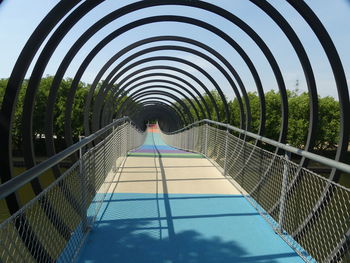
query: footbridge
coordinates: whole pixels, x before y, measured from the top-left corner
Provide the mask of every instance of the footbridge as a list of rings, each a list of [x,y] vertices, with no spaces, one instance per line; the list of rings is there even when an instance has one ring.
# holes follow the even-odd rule
[[[47,12],[37,11],[41,20],[16,56],[10,76],[1,80],[0,107],[0,262],[147,262],[158,263],[264,262],[281,263],[304,262],[350,262],[350,211],[349,166],[350,103],[346,71],[335,43],[318,14],[319,6],[300,0],[271,1],[259,0],[233,1],[161,0],[130,1],[92,0],[62,0],[53,2]],[[292,102],[299,90],[292,95],[289,75],[297,71],[304,82],[303,103]],[[328,99],[326,105],[321,99],[326,65],[330,79],[328,88],[337,99]],[[324,117],[331,111],[330,101],[336,103],[335,113],[329,118]],[[5,1],[0,3],[4,10],[15,1]],[[324,136],[324,126],[336,132]],[[320,144],[332,151],[320,151]],[[265,93],[272,89],[273,99]],[[329,11],[336,7],[329,2]]]

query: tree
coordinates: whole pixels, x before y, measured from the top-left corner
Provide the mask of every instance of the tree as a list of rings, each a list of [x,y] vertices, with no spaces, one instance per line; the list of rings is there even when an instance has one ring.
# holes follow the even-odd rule
[[[282,121],[281,106],[281,100],[280,93],[273,90],[269,90],[265,95],[266,105],[266,121],[265,136],[272,139],[277,140],[279,139],[279,136],[281,128]]]
[[[288,118],[289,122],[289,126],[288,131],[287,140],[290,145],[300,148],[304,147],[307,139],[309,123],[309,98],[308,93],[305,92],[299,95],[298,96],[297,91],[289,91],[288,94],[289,116]]]
[[[325,150],[336,149],[339,138],[340,124],[340,109],[339,102],[332,97],[327,96],[329,97],[319,98],[319,120],[318,124],[319,129],[316,137],[316,141],[315,148],[318,150]]]

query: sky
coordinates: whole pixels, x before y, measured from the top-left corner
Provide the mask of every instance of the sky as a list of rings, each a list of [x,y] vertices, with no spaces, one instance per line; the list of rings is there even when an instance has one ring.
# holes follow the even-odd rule
[[[261,78],[265,91],[278,88],[272,71],[262,53],[253,41],[243,32],[234,25],[224,19],[206,11],[186,7],[172,6],[165,7],[155,7],[134,12],[109,24],[91,38],[74,58],[72,63],[66,72],[65,77],[74,77],[78,67],[85,57],[97,43],[114,30],[134,20],[149,16],[166,14],[188,16],[205,21],[221,29],[238,43],[251,58]],[[256,86],[247,66],[234,49],[224,41],[206,30],[187,24],[171,22],[163,22],[139,27],[121,35],[103,48],[88,67],[83,76],[82,80],[91,84],[97,73],[106,61],[121,49],[138,40],[148,37],[160,35],[179,35],[195,39],[213,48],[222,54],[233,66],[241,77],[248,91],[256,91]],[[4,0],[0,5],[0,78],[6,78],[10,76],[13,67],[20,52],[33,31],[48,12],[59,0]],[[297,81],[300,92],[307,91],[305,78],[298,60],[288,40],[270,18],[248,0],[207,0],[235,14],[252,27],[262,38],[267,44],[276,58],[284,77],[287,88],[295,89]],[[268,1],[287,19],[299,36],[310,58],[316,78],[319,94],[323,96],[332,96],[337,98],[337,93],[330,67],[320,45],[312,31],[298,14],[285,1],[277,0]],[[350,87],[350,1],[344,0],[306,0],[323,23],[331,36],[340,55],[347,77],[348,83]],[[121,6],[135,1],[126,0],[120,1],[106,0],[77,23],[74,27],[64,38],[55,51],[43,75],[54,75],[64,55],[82,33],[100,18]],[[233,98],[234,94],[226,78],[211,64],[199,57],[182,51],[158,51],[150,54],[180,57],[189,60],[207,71],[213,76],[228,98]],[[205,85],[210,89],[214,89],[212,83],[195,69],[177,62],[158,61],[146,63],[149,65],[156,65],[165,64],[180,68],[202,79]],[[113,64],[115,66],[128,56],[123,56]],[[29,77],[34,65],[33,63],[25,76]],[[181,44],[174,42],[162,42],[162,44]],[[150,47],[156,44],[148,44],[143,47]],[[186,43],[186,47],[194,47]],[[142,49],[138,48],[130,54]],[[196,85],[192,80],[184,78]],[[110,70],[102,77],[105,78]],[[149,55],[145,55],[140,58],[145,58]]]

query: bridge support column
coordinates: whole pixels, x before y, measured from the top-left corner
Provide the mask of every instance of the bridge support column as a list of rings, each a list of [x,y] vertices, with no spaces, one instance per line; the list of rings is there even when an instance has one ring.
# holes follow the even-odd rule
[[[192,151],[195,151],[195,137],[196,139],[195,132],[196,126],[194,125],[193,124],[192,131]]]
[[[281,193],[280,207],[279,216],[279,229],[280,233],[283,233],[283,228],[285,215],[285,211],[287,198],[288,187],[289,167],[289,162],[291,159],[291,153],[287,151],[285,151],[285,162],[284,166],[282,182]]]
[[[227,164],[228,148],[228,138],[229,134],[228,123],[226,129],[225,144],[225,148],[224,163],[224,176],[228,175],[227,174]]]
[[[82,229],[84,233],[88,232],[90,228],[88,223],[87,216],[87,186],[88,182],[87,182],[85,166],[83,156],[83,148],[82,146],[79,150],[79,176],[81,191],[81,211],[82,225]],[[79,141],[81,141],[84,137],[85,136],[79,136]]]
[[[113,164],[112,169],[113,173],[117,173],[116,163],[117,151],[116,143],[115,132],[115,128],[113,125],[112,132],[112,150],[113,148],[112,152],[113,156],[114,156],[116,157],[112,159],[115,159]],[[115,119],[113,119],[113,122],[115,122]]]
[[[204,151],[204,155],[208,157],[208,124],[205,124],[205,140]]]

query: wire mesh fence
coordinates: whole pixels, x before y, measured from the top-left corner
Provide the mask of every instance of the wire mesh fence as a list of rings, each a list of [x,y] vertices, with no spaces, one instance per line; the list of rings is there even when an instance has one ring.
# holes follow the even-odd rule
[[[242,193],[247,199],[272,226],[279,235],[307,262],[350,262],[350,190],[298,165],[285,156],[262,149],[256,140],[253,140],[243,133],[238,133],[223,125],[215,127],[205,122],[185,128],[178,133],[168,134],[162,133],[161,136],[166,143],[174,147],[201,153],[218,165],[226,176],[232,177],[244,191]]]
[[[0,262],[73,262],[79,250],[82,245],[91,226],[94,222],[105,196],[97,193],[106,193],[112,180],[104,180],[109,176],[114,176],[118,167],[126,156],[128,151],[141,145],[145,138],[145,133],[140,132],[129,122],[125,122],[97,139],[100,141],[85,151],[81,150],[79,159],[53,183],[0,225]]]

